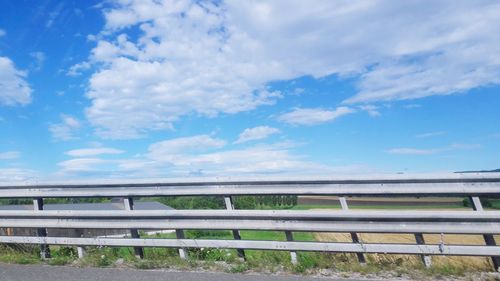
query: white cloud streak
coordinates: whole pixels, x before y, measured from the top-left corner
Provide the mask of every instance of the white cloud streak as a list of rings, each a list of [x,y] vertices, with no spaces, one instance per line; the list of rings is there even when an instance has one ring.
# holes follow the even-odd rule
[[[371,105],[363,105],[359,106],[360,109],[367,112],[371,117],[377,117],[381,115],[379,111],[377,106]]]
[[[65,161],[59,162],[58,165],[61,169],[58,174],[78,174],[92,172],[105,172],[104,165],[108,164],[113,161],[97,158],[76,158]]]
[[[356,165],[350,165],[334,167],[325,165],[307,160],[304,156],[293,153],[294,144],[289,142],[283,142],[265,145],[256,145],[240,149],[226,148],[226,141],[206,135],[193,136],[166,140],[154,143],[149,146],[147,153],[137,155],[133,158],[120,158],[106,159],[99,157],[87,157],[81,153],[73,154],[78,157],[58,163],[60,169],[57,175],[61,177],[83,177],[87,176],[124,177],[158,177],[213,176],[241,176],[245,175],[294,174],[300,173],[305,175],[342,173],[343,174],[357,173],[367,171],[367,167]]]
[[[46,59],[46,57],[45,53],[38,51],[36,52],[31,52],[30,55],[33,59],[34,60],[32,64],[32,69],[37,71],[41,70],[43,66]]]
[[[220,176],[237,175],[278,174],[299,172],[303,174],[319,173],[328,171],[333,172],[331,167],[308,161],[304,157],[293,154],[291,150],[294,144],[288,143],[277,143],[269,145],[257,145],[242,149],[229,149],[210,152],[203,152],[193,153],[190,148],[179,150],[170,151],[165,149],[161,142],[150,146],[148,154],[148,158],[141,162],[136,159],[127,163],[128,167],[139,168],[142,170],[154,170],[161,171],[165,168],[169,174],[178,175],[187,175]]]
[[[329,110],[314,108],[297,108],[287,113],[280,115],[277,119],[282,122],[292,125],[315,125],[331,121],[336,119],[342,116],[355,112],[356,111],[348,107],[339,107],[334,110]]]
[[[440,153],[449,151],[458,150],[462,150],[477,149],[481,147],[479,144],[463,144],[455,143],[445,147],[428,149],[412,148],[407,147],[395,148],[389,149],[384,152],[391,154],[404,155],[428,155]]]
[[[21,155],[20,152],[16,151],[8,151],[6,152],[0,152],[0,160],[11,160],[18,159],[20,156]]]
[[[213,138],[207,135],[200,135],[196,136],[172,139],[155,143],[149,147],[149,154],[148,154],[151,159],[160,160],[161,162],[163,155],[173,155],[205,151],[207,150],[221,148],[226,145],[226,141],[219,139]]]
[[[106,154],[111,154],[113,155],[120,154],[124,153],[124,151],[119,149],[103,147],[100,147],[96,148],[87,148],[71,150],[66,152],[65,154],[74,157],[84,157],[101,155]]]
[[[438,131],[434,132],[430,132],[419,134],[414,137],[418,138],[429,138],[439,136],[445,135],[447,133],[444,131]]]
[[[255,140],[259,140],[264,139],[271,135],[279,133],[280,131],[279,129],[267,126],[257,126],[259,127],[249,128],[246,129],[239,135],[238,139],[233,143],[237,144]]]
[[[37,177],[37,173],[33,171],[24,169],[16,168],[0,168],[0,181],[3,183],[12,183],[25,182],[23,183],[35,181]]]
[[[387,153],[394,154],[413,155],[428,155],[436,153],[442,150],[438,149],[427,149],[407,148],[394,148],[386,151]]]

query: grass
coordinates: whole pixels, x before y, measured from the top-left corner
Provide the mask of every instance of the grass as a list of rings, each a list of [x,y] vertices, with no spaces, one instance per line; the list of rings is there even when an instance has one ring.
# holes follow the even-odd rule
[[[75,261],[78,257],[76,249],[73,247],[51,247],[51,254],[52,258],[47,261],[51,265],[63,265],[70,264]]]
[[[494,209],[500,209],[500,199],[490,199],[491,204],[491,208]]]
[[[0,245],[0,262],[8,263],[25,264],[34,264],[42,262],[39,255],[38,249],[33,247],[16,245]]]
[[[462,276],[472,271],[459,264],[444,264],[438,263],[429,269],[425,269],[419,262],[409,264],[408,260],[418,260],[418,257],[379,255],[367,255],[367,265],[359,265],[354,254],[342,254],[311,252],[298,252],[298,264],[292,264],[289,251],[269,251],[245,250],[246,262],[239,259],[236,251],[231,249],[188,249],[189,260],[183,260],[178,257],[177,249],[153,248],[145,248],[145,258],[142,260],[135,258],[133,248],[127,247],[87,247],[84,259],[77,259],[76,249],[71,247],[56,247],[51,247],[52,258],[45,262],[52,265],[68,265],[102,267],[126,266],[141,269],[172,268],[178,270],[202,269],[216,271],[224,271],[232,273],[240,273],[250,271],[256,271],[269,273],[286,272],[298,274],[315,274],[322,270],[328,270],[347,276],[353,272],[363,275],[367,275],[390,271],[392,275],[397,276],[416,274],[420,276],[429,276],[433,277],[444,276]],[[38,256],[38,247],[30,247],[22,251],[4,246],[0,248],[0,262],[28,264],[44,262]],[[241,231],[242,239],[257,239],[282,241],[286,238],[282,232],[268,231]],[[195,236],[199,239],[232,238],[232,234],[228,231],[212,233],[191,233],[187,232],[187,236]],[[312,234],[306,233],[294,233],[296,240],[313,241],[317,238]],[[170,234],[160,234],[164,237]]]

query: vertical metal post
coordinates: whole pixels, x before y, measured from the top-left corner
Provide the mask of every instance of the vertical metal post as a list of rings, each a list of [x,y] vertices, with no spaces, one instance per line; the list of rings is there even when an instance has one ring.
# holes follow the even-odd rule
[[[46,244],[41,244],[40,247],[40,255],[42,259],[47,259],[51,257],[49,246]],[[44,205],[43,198],[35,198],[34,200],[33,198],[33,203],[34,211],[42,211],[44,207]],[[45,228],[38,228],[37,231],[37,236],[40,237],[47,237],[47,229]]]
[[[349,207],[347,201],[345,197],[339,197],[340,205],[341,203],[342,210],[349,210]],[[356,253],[358,260],[361,264],[365,264],[367,262],[363,253]],[[354,243],[360,243],[359,237],[358,237],[357,233],[351,232],[350,235]]]
[[[134,210],[134,205],[133,198],[129,197],[123,199],[125,210],[131,211]],[[136,257],[140,259],[143,259],[144,257],[144,251],[142,247],[134,247],[134,252]],[[140,236],[137,229],[130,229],[131,237],[134,238],[140,238]]]
[[[479,197],[469,197],[469,199],[472,205],[473,210],[476,211],[480,211],[478,212],[484,211],[482,204]],[[496,246],[496,242],[494,236],[490,234],[483,234],[484,240],[485,240],[485,244],[489,246]],[[495,271],[500,272],[500,256],[492,256],[491,258]]]
[[[80,258],[80,259],[84,257],[85,255],[85,249],[82,247],[77,247],[77,250],[78,258]]]
[[[179,248],[178,250],[180,258],[185,260],[186,258],[187,260],[187,253],[186,249],[182,248]],[[176,238],[179,239],[183,239],[185,238],[184,231],[181,229],[177,229],[176,232]]]
[[[77,250],[78,258],[82,259],[85,255],[85,248],[82,246],[77,246]],[[78,237],[83,237],[83,230],[78,228],[76,232]]]
[[[425,266],[425,267],[429,268],[432,264],[432,261],[431,256],[425,255],[421,255],[421,259]],[[424,237],[422,233],[416,233],[414,234],[416,241],[416,243],[419,245],[424,245],[425,243]]]
[[[298,260],[297,259],[297,253],[294,251],[290,251],[291,260],[292,264],[297,264]],[[288,241],[293,241],[293,233],[290,231],[285,231],[286,239]]]
[[[225,205],[227,210],[234,210],[234,204],[232,198],[233,197],[227,196],[225,198],[224,196]],[[239,230],[232,230],[233,236],[235,240],[241,240],[241,236]],[[245,253],[243,249],[237,249],[237,253],[240,258],[244,259],[246,258]]]

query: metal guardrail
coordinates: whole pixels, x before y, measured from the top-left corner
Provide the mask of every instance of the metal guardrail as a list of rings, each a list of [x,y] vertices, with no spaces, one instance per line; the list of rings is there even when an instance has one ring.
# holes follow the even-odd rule
[[[175,181],[97,182],[89,184],[73,183],[6,185],[0,185],[0,198],[33,198],[34,211],[0,211],[0,227],[25,228],[38,228],[37,236],[0,236],[0,243],[25,243],[42,245],[41,253],[45,257],[49,257],[48,244],[79,246],[79,253],[83,254],[83,246],[124,246],[135,247],[137,256],[143,257],[142,247],[178,247],[181,257],[187,257],[187,248],[213,247],[238,249],[239,256],[245,258],[244,249],[276,250],[291,251],[292,262],[297,262],[295,251],[315,251],[356,253],[360,262],[364,262],[364,254],[373,253],[421,255],[423,262],[429,267],[431,262],[430,255],[490,256],[496,271],[500,265],[500,246],[496,246],[494,235],[500,234],[500,211],[484,211],[479,197],[500,197],[500,173],[490,174],[455,174],[436,177],[409,176],[403,175],[386,178],[285,180],[281,179],[252,180],[189,180]],[[473,211],[438,211],[394,210],[350,211],[345,196],[379,196],[388,197],[407,196],[430,197],[441,196],[470,197]],[[325,195],[340,196],[342,210],[323,211],[313,210],[298,211],[282,210],[234,210],[232,197],[240,195],[260,196],[267,195]],[[228,210],[157,210],[153,211],[133,210],[133,197],[158,197],[162,196],[223,196]],[[61,211],[43,210],[44,198],[76,198],[89,197],[124,197],[124,211]],[[112,229],[130,229],[132,238],[101,238],[47,237],[47,228]],[[486,245],[425,244],[424,234],[464,234],[483,235]],[[353,243],[293,241],[292,232],[340,232],[351,233]],[[363,243],[357,233],[409,233],[415,235],[416,244],[386,243]],[[232,230],[235,240],[186,239],[183,234],[185,229]],[[267,241],[241,240],[239,230],[264,230],[285,231],[287,241]],[[137,229],[176,229],[177,239],[140,238]]]

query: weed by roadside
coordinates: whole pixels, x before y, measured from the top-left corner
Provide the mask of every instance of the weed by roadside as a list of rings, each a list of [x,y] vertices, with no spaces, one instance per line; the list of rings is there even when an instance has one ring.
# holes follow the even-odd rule
[[[133,248],[127,247],[110,248],[106,247],[87,247],[85,257],[79,260],[75,247],[51,247],[52,258],[46,261],[39,259],[39,248],[35,246],[20,249],[15,247],[0,246],[0,262],[24,264],[45,263],[52,265],[62,265],[104,267],[128,267],[140,269],[206,270],[234,273],[257,272],[274,274],[289,273],[304,275],[318,275],[348,277],[353,275],[370,277],[379,276],[384,276],[423,280],[458,278],[466,280],[467,276],[477,276],[477,274],[488,274],[447,264],[436,264],[429,268],[425,268],[420,264],[409,264],[401,258],[381,258],[380,256],[366,255],[367,263],[363,264],[358,263],[355,254],[344,254],[309,252],[297,252],[298,264],[292,264],[289,251],[269,251],[247,250],[245,262],[238,257],[236,250],[220,249],[188,249],[188,260],[183,260],[179,258],[177,249],[153,248],[144,248],[145,258],[139,259],[135,257]],[[499,275],[491,274],[482,279],[474,280],[496,280]]]
[[[10,263],[25,264],[35,264],[41,262],[39,255],[39,247],[17,245],[15,244],[7,244],[5,245],[0,245],[0,262]]]

